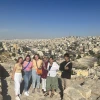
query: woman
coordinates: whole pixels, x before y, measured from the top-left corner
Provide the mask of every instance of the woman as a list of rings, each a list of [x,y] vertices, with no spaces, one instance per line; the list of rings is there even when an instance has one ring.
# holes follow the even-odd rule
[[[38,73],[37,72],[38,69],[42,70],[42,61],[37,53],[34,57],[33,62],[32,75],[32,79],[33,89],[32,93],[36,92],[35,91],[35,86],[37,86],[37,92],[40,92],[40,76],[42,76]],[[37,84],[36,85],[36,83],[37,83]]]
[[[51,96],[49,97],[53,97],[54,93],[57,88],[56,85],[57,87],[57,82],[58,82],[57,78],[56,74],[57,76],[57,72],[59,69],[59,65],[55,62],[54,61],[53,57],[50,57],[49,62],[47,68],[48,72],[47,77],[47,81],[46,85],[47,93],[43,96],[48,96],[49,95],[49,91],[51,91]]]
[[[41,79],[42,77],[42,90],[44,94],[46,91],[46,81],[48,70],[47,72],[48,59],[47,57],[44,57],[43,61],[42,72]]]
[[[20,85],[22,81],[22,66],[23,58],[21,57],[19,57],[17,63],[16,63],[14,68],[13,69],[12,79],[14,80],[15,84],[15,90],[16,100],[20,100],[20,96],[19,98],[20,94]]]
[[[29,90],[28,92],[29,87],[28,89],[29,85],[29,84],[32,74],[32,65],[34,64],[32,64],[30,55],[27,55],[23,63],[23,67],[24,77],[23,75],[24,81],[24,94],[25,96],[29,96]]]

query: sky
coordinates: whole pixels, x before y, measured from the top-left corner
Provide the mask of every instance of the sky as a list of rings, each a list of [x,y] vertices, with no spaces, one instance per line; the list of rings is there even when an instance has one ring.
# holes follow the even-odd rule
[[[21,38],[26,39],[31,38],[55,38],[69,36],[100,36],[100,0],[0,0],[0,39],[6,39]]]

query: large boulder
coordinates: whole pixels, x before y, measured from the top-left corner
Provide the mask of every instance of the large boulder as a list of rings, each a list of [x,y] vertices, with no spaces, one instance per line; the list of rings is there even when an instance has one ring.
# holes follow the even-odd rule
[[[90,67],[94,67],[94,63],[92,63],[97,61],[98,60],[94,57],[88,56],[81,58],[74,61],[73,63],[73,67],[74,67],[78,69],[86,69]]]
[[[78,90],[72,87],[68,87],[64,92],[64,98],[63,96],[64,100],[68,100],[65,98],[68,98],[70,100],[86,100],[79,92]]]

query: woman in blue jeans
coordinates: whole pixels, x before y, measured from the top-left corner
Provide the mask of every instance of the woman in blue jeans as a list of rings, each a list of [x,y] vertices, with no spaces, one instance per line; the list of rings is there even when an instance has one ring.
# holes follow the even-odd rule
[[[30,55],[27,55],[23,63],[23,68],[24,74],[23,79],[24,77],[24,93],[25,91],[24,95],[29,96],[29,91],[28,90],[29,84],[32,74],[32,68],[33,64],[32,64]]]
[[[35,86],[37,86],[37,92],[40,92],[40,80],[41,74],[40,76],[37,72],[38,67],[40,69],[42,69],[42,61],[37,53],[34,57],[33,62],[32,74],[32,78],[33,90],[32,92],[34,93],[35,91]],[[37,84],[36,85],[36,83],[37,83]]]

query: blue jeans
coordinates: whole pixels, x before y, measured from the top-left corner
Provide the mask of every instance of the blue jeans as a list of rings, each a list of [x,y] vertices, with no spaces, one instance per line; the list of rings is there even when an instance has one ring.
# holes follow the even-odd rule
[[[28,88],[30,80],[32,75],[32,71],[25,71],[24,74],[23,79],[24,77],[24,91],[28,91]]]
[[[35,88],[35,86],[38,88],[40,88],[40,75],[37,74],[36,70],[33,69],[32,72],[32,80],[33,88]],[[37,83],[38,84],[36,84],[36,83]]]

